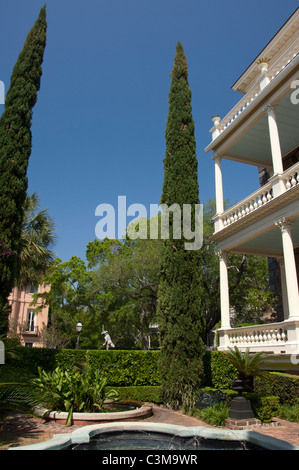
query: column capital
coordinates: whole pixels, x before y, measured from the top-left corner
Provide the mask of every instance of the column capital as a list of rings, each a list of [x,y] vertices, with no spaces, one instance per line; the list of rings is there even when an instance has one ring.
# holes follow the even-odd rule
[[[281,232],[288,231],[289,231],[291,227],[294,223],[295,222],[294,219],[290,218],[288,218],[284,217],[280,219],[275,221],[275,225],[279,227],[281,230]]]
[[[270,103],[268,103],[263,109],[264,111],[268,113],[268,114],[273,113],[275,114],[277,107],[278,106]]]
[[[218,255],[219,260],[225,261],[227,260],[228,252],[224,250],[218,250],[216,253],[217,257]]]
[[[212,160],[216,161],[215,162],[215,163],[217,162],[221,163],[223,157],[220,155],[214,153],[212,157]]]

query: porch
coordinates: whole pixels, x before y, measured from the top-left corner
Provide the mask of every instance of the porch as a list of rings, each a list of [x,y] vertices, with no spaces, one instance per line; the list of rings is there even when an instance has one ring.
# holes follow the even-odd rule
[[[279,361],[284,364],[284,368],[299,370],[299,296],[298,292],[299,244],[299,146],[298,133],[299,119],[298,108],[292,100],[293,83],[298,76],[299,56],[296,54],[286,67],[272,78],[262,73],[259,81],[254,82],[257,89],[255,97],[230,121],[213,118],[212,142],[205,150],[214,152],[213,157],[215,167],[216,214],[213,218],[215,230],[212,240],[217,243],[220,267],[221,328],[217,331],[219,351],[236,346],[243,351],[249,348],[251,352],[263,352],[275,358],[276,370]],[[274,323],[235,328],[231,327],[227,256],[228,252],[274,258],[279,262],[283,313],[283,321]],[[256,191],[225,211],[224,204],[221,161],[227,159],[252,165],[266,170],[268,177]],[[247,99],[248,91],[243,99]]]

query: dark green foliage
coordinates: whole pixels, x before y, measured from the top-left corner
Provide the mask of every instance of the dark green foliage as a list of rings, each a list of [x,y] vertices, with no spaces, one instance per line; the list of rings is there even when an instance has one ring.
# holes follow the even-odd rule
[[[52,372],[47,372],[39,368],[39,377],[32,380],[31,384],[33,389],[36,394],[36,398],[39,403],[52,411],[56,410],[68,412],[66,424],[70,424],[73,412],[98,412],[105,411],[104,404],[105,400],[117,398],[116,390],[106,388],[107,378],[103,376],[99,370],[93,371],[88,367],[79,368],[75,367],[69,371],[58,367]]]
[[[7,303],[6,299],[14,286],[18,274],[20,255],[20,241],[25,201],[28,183],[27,178],[28,161],[31,153],[32,139],[31,130],[32,110],[37,100],[37,93],[40,87],[40,81],[42,73],[42,65],[46,39],[46,10],[43,6],[36,22],[28,34],[23,48],[14,67],[11,78],[10,86],[6,95],[4,111],[0,119],[0,335],[6,333],[8,324],[7,315]]]
[[[218,389],[231,389],[233,380],[237,379],[238,375],[237,369],[233,366],[229,360],[225,358],[223,352],[219,351],[213,351],[211,355],[211,364],[212,386]]]
[[[164,401],[175,409],[183,406],[188,409],[194,401],[194,393],[200,384],[200,377],[202,373],[203,337],[204,327],[202,301],[201,254],[200,250],[186,250],[182,224],[182,239],[173,238],[173,220],[170,220],[169,239],[163,241],[160,278],[158,294],[158,313],[161,349],[160,365],[161,381]],[[171,78],[171,84],[169,96],[169,110],[165,135],[166,139],[166,152],[164,162],[164,178],[161,202],[169,207],[173,204],[179,204],[182,213],[183,204],[192,204],[192,226],[194,230],[195,214],[195,204],[199,204],[199,193],[197,175],[197,166],[196,149],[191,104],[191,93],[188,83],[188,69],[186,59],[182,45],[178,42]]]
[[[257,377],[255,379],[255,391],[261,395],[265,396],[268,395],[274,395],[280,398],[281,403],[287,403],[294,404],[298,403],[299,395],[299,376],[283,373],[275,372],[271,372],[269,379],[265,380]]]
[[[140,402],[144,402],[157,403],[157,404],[162,403],[161,390],[161,386],[133,386],[125,387],[121,386],[114,388],[117,392],[119,400],[127,400]]]
[[[277,417],[280,405],[280,400],[278,396],[263,396],[253,393],[246,393],[245,391],[244,396],[250,400],[251,404],[255,417],[263,422],[270,422],[275,417]]]
[[[18,348],[16,351],[18,358],[9,360],[9,365],[18,368],[22,367],[23,370],[29,370],[37,376],[39,367],[49,372],[55,370],[56,366],[66,370],[70,370],[77,365],[88,365],[91,371],[101,370],[108,379],[108,385],[115,386],[141,386],[139,385],[154,386],[159,385],[160,381],[159,379],[158,364],[159,351],[129,351],[113,350],[109,351],[103,350],[65,350],[32,348]],[[7,365],[1,367],[7,367]]]

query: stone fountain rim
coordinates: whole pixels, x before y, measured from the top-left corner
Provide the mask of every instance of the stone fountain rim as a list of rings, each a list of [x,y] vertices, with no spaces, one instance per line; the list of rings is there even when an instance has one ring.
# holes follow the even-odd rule
[[[97,412],[93,413],[73,412],[72,417],[72,424],[76,424],[76,421],[83,422],[106,422],[126,420],[132,420],[145,418],[151,416],[153,413],[151,405],[145,404],[133,410],[121,411],[105,413]],[[68,416],[68,412],[51,411],[44,408],[40,408],[35,410],[37,415],[48,420],[55,421],[66,421]]]

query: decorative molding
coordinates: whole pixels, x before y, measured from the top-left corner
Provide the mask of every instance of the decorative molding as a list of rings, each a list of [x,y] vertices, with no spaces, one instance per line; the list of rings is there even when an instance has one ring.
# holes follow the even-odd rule
[[[276,221],[275,220],[275,225],[279,227],[281,230],[281,232],[288,231],[290,231],[291,226],[295,223],[294,219],[284,217],[280,219]]]
[[[217,162],[221,163],[223,156],[219,155],[214,153],[212,157],[211,157],[213,161],[214,159],[215,163]]]
[[[277,105],[274,105],[269,103],[262,109],[268,114],[273,113],[271,114],[275,114],[277,107]]]
[[[220,261],[224,261],[226,262],[227,260],[228,252],[223,250],[218,250],[216,253],[216,254],[218,257]]]

